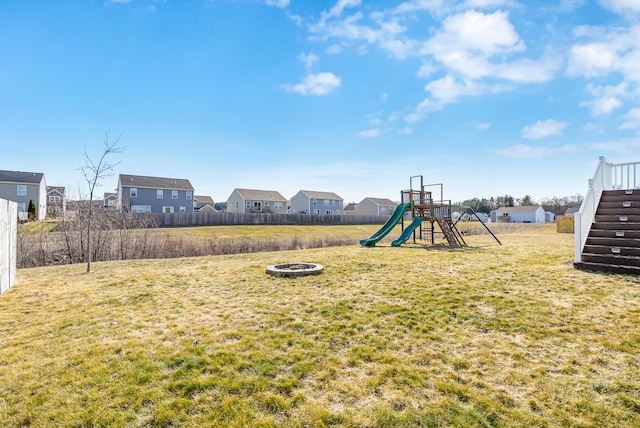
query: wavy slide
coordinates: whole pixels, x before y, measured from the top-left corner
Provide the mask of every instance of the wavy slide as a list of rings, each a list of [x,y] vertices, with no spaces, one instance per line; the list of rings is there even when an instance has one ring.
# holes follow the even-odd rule
[[[397,206],[394,212],[391,216],[380,229],[369,238],[361,240],[360,243],[363,246],[373,247],[378,242],[388,234],[397,224],[401,219],[404,213],[411,206],[408,202],[407,204],[401,204]]]
[[[393,247],[399,247],[409,239],[413,231],[422,223],[423,219],[422,217],[416,216],[413,221],[403,232],[400,237],[393,241],[391,245]]]

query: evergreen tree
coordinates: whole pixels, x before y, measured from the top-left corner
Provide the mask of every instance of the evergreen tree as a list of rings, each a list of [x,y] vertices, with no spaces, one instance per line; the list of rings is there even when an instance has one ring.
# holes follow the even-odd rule
[[[28,217],[30,221],[34,221],[36,218],[36,209],[35,204],[33,200],[30,200],[28,208]]]

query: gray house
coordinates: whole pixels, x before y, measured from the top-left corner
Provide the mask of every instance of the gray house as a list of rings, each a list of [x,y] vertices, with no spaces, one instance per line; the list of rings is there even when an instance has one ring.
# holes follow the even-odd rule
[[[227,212],[236,213],[272,213],[285,214],[287,207],[287,200],[278,191],[263,190],[247,189],[235,188],[227,200]]]
[[[153,177],[119,174],[117,192],[118,198],[118,205],[120,212],[141,213],[177,213],[182,212],[191,213],[195,210],[193,201],[194,189],[188,179],[182,179]]]
[[[66,211],[66,191],[65,187],[61,186],[47,186],[47,215],[51,217],[64,216]]]
[[[46,217],[47,211],[47,188],[45,178],[43,173],[24,172],[16,171],[8,171],[0,170],[0,198],[16,202],[18,214],[21,218],[26,218],[30,200],[34,202],[36,209],[36,220],[42,220]]]
[[[367,197],[356,205],[355,210],[357,215],[389,216],[393,213],[396,208],[397,204],[389,199]]]
[[[343,199],[335,193],[329,192],[301,190],[291,198],[291,213],[322,214],[338,214],[342,212],[343,208]]]

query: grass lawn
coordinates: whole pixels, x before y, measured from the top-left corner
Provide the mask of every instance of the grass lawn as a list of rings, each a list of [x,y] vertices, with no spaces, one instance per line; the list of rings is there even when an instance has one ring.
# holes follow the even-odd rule
[[[487,235],[464,237],[470,248],[408,246],[364,248],[353,246],[281,252],[193,258],[95,263],[93,274],[86,276],[84,264],[19,270],[16,286],[0,297],[0,426],[280,426],[305,427],[339,426],[362,427],[433,426],[640,426],[640,278],[573,270],[573,235],[555,233],[555,226],[530,226],[500,236],[502,247]],[[290,261],[322,263],[326,269],[321,275],[294,279],[266,276],[265,266]]]

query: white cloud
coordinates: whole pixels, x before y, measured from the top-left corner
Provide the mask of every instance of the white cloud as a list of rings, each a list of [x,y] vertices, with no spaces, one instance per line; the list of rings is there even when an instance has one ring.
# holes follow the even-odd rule
[[[313,66],[319,59],[320,58],[312,53],[304,54],[305,53],[298,55],[298,59],[304,64],[306,71],[310,71]]]
[[[599,0],[600,5],[605,8],[616,13],[622,14],[630,12],[635,12],[636,13],[640,12],[640,3],[636,0]]]
[[[444,58],[448,52],[472,52],[490,55],[521,51],[525,49],[525,45],[515,31],[513,26],[509,21],[507,12],[499,11],[489,14],[473,11],[468,11],[464,13],[453,15],[446,18],[443,23],[443,29],[424,45],[423,53],[432,54],[438,58]]]
[[[546,120],[538,121],[535,124],[526,126],[522,130],[522,137],[529,139],[540,139],[560,134],[569,123],[558,121],[551,119]]]
[[[412,0],[401,3],[393,11],[394,14],[405,14],[420,11],[426,11],[434,15],[439,16],[449,9],[451,3],[447,0]]]
[[[409,126],[407,126],[399,131],[400,134],[409,135],[413,133],[413,128]]]
[[[474,126],[475,129],[479,130],[483,130],[491,128],[492,124],[491,123],[483,122],[479,122],[481,123],[476,123]]]
[[[341,86],[341,78],[330,72],[323,72],[325,73],[309,74],[301,81],[303,82],[294,85],[288,84],[283,85],[283,88],[287,90],[287,91],[299,93],[303,95],[325,95],[332,92],[336,89]]]
[[[507,7],[513,7],[517,5],[514,1],[510,0],[467,0],[461,5],[463,8],[476,9],[493,9]]]
[[[436,70],[436,69],[433,65],[429,64],[422,64],[416,74],[417,77],[424,78],[429,78]]]
[[[334,44],[327,48],[325,52],[328,54],[338,54],[342,52],[343,51],[343,47],[342,46],[338,44]]]
[[[270,6],[274,6],[280,8],[285,8],[289,6],[290,0],[266,0],[265,3]]]
[[[619,128],[622,129],[636,129],[640,130],[640,108],[632,108],[628,113],[623,116],[624,122]]]
[[[598,143],[592,145],[591,148],[602,151],[606,151],[620,154],[637,153],[640,148],[640,137],[635,138],[621,138],[621,139],[605,141]]]
[[[545,147],[522,144],[519,144],[497,150],[492,150],[496,153],[507,157],[525,159],[536,159],[544,157],[547,157],[559,152],[571,152],[575,150],[575,146],[571,145],[567,145],[555,148],[553,147]]]
[[[597,86],[589,84],[586,89],[594,98],[593,100],[578,104],[583,107],[589,107],[593,116],[596,117],[609,114],[615,109],[622,107],[623,104],[621,98],[628,96],[628,86],[626,82],[623,82],[615,86],[610,85],[602,86]]]
[[[325,20],[331,17],[340,17],[343,13],[345,8],[359,6],[362,2],[362,0],[339,0],[327,13],[326,11],[322,13],[322,19]]]
[[[380,129],[376,128],[372,128],[374,129],[364,130],[357,133],[358,137],[367,138],[374,138],[378,137],[382,134],[381,133]]]

